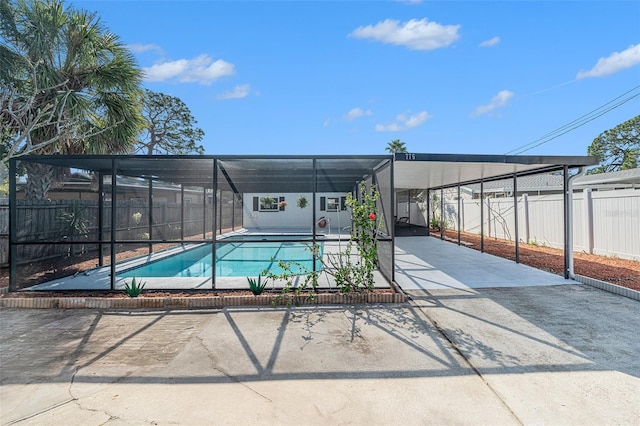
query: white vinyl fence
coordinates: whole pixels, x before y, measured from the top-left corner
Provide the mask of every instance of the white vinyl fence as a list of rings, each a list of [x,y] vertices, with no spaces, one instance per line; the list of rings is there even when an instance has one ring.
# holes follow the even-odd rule
[[[611,256],[640,261],[640,190],[634,189],[603,191],[593,191],[586,189],[581,192],[573,192],[574,251],[607,256]],[[563,203],[562,194],[531,196],[525,195],[518,197],[518,237],[520,242],[537,244],[558,248],[563,248]],[[494,237],[513,241],[515,237],[514,226],[514,198],[486,198],[484,206],[485,236]],[[480,199],[461,200],[460,219],[460,227],[463,231],[480,235]],[[457,229],[458,221],[458,201],[446,199],[444,203],[444,216],[447,229]],[[413,203],[410,208],[412,224],[425,225],[426,211]],[[398,208],[406,210],[406,202]]]

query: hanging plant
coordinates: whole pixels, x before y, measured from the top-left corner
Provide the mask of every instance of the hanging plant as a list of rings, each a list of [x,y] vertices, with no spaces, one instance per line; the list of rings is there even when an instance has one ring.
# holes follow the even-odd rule
[[[307,196],[301,195],[297,200],[297,206],[302,209],[306,208],[308,205],[308,201],[306,197]]]

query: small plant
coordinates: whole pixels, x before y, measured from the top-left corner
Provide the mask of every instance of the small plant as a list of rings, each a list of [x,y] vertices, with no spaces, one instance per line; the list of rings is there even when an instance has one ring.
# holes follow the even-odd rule
[[[125,288],[125,290],[130,297],[133,298],[138,297],[142,292],[144,288],[145,284],[146,283],[142,283],[138,285],[136,282],[135,276],[132,280],[131,285],[127,283],[124,284]]]
[[[435,230],[440,230],[441,222],[440,218],[435,216],[430,219],[430,227]]]
[[[140,212],[136,212],[132,214],[132,219],[135,225],[139,225],[141,221],[142,217],[142,213]]]
[[[260,295],[264,290],[268,282],[268,278],[267,280],[266,278],[264,282],[261,282],[261,275],[259,275],[257,279],[257,280],[251,277],[247,277],[248,283],[249,283],[250,291],[256,296]]]
[[[307,196],[301,195],[300,196],[297,200],[297,207],[301,209],[303,209],[307,207],[308,205],[308,201],[306,197]]]

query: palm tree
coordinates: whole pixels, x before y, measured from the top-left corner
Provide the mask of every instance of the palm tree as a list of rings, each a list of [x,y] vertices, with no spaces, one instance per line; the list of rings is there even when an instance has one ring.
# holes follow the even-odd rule
[[[402,142],[398,139],[390,141],[385,149],[391,154],[402,153],[406,153],[408,152],[404,142]]]
[[[141,127],[140,86],[142,75],[133,56],[124,46],[117,37],[102,26],[95,13],[64,7],[62,0],[0,0],[0,81],[4,87],[10,87],[32,103],[26,104],[35,117],[43,111],[51,111],[43,123],[28,130],[32,151],[17,154],[101,154],[130,152]],[[44,199],[54,176],[53,167],[27,163],[27,198]],[[14,123],[13,134],[25,133],[25,129]]]

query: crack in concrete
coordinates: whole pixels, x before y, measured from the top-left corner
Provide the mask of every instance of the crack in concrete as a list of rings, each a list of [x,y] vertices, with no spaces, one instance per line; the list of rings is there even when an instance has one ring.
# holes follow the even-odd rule
[[[200,335],[195,335],[196,340],[200,343],[201,347],[206,351],[207,357],[211,362],[213,369],[224,375],[224,376],[238,384],[244,387],[257,395],[270,402],[273,402],[273,400],[254,389],[250,386],[225,371],[216,365],[215,357],[211,353],[205,344],[203,339]]]

